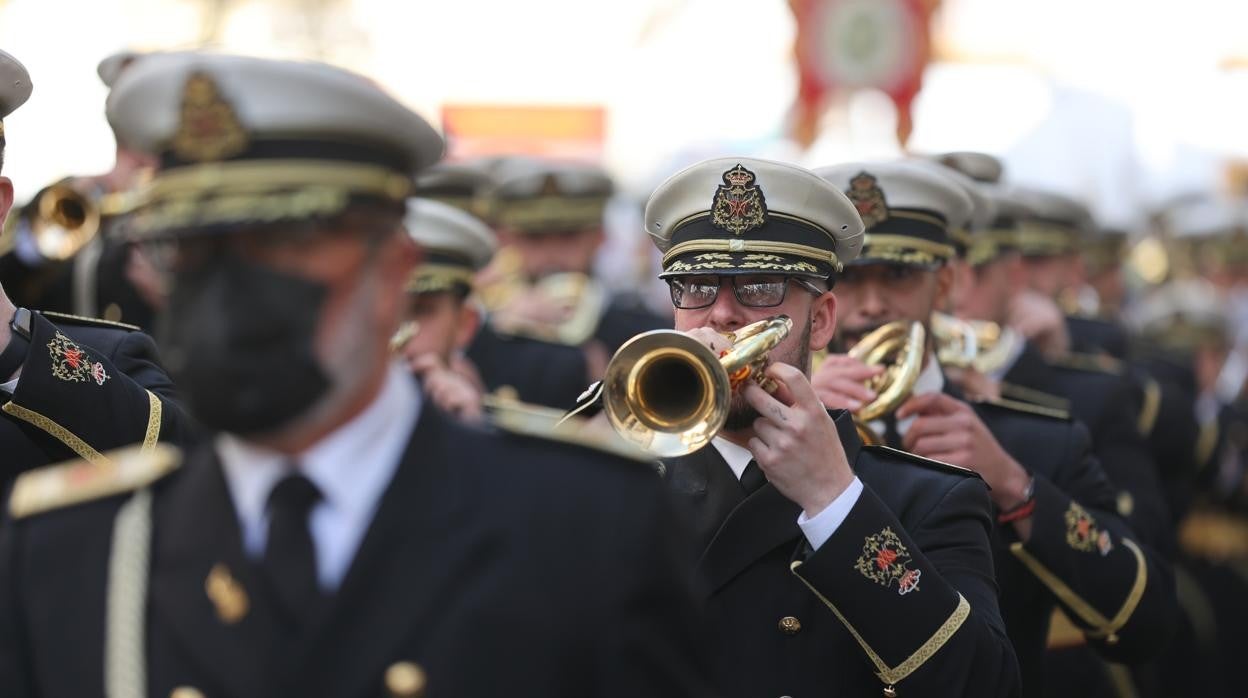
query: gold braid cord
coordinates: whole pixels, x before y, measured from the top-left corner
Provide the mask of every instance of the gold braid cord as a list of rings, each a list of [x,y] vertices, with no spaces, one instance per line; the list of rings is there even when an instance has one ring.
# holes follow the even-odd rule
[[[152,498],[150,489],[144,488],[133,495],[119,510],[114,522],[107,592],[104,680],[107,698],[142,698],[146,695],[145,616],[150,559]]]

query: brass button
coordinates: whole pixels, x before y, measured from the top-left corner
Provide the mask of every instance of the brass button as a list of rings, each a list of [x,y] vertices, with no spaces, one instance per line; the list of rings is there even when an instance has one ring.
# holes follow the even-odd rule
[[[174,689],[170,694],[170,698],[206,698],[203,692],[193,687],[185,686],[181,686]]]
[[[1133,497],[1130,492],[1122,491],[1117,495],[1116,504],[1116,508],[1119,514],[1124,517],[1128,517],[1132,515],[1134,511],[1134,502]]]
[[[401,661],[393,664],[388,668],[385,674],[385,685],[391,696],[395,698],[419,698],[423,695],[426,684],[426,678],[425,673],[418,664],[407,661]]]
[[[787,635],[796,635],[801,629],[801,623],[796,617],[790,616],[786,616],[779,620],[778,626],[781,632]]]

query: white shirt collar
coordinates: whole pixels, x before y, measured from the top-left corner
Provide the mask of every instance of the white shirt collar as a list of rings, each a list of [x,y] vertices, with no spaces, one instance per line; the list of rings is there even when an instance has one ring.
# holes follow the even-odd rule
[[[717,436],[710,441],[732,470],[739,481],[744,471],[753,457],[752,453],[746,448],[731,442],[721,437]]]
[[[393,477],[421,408],[421,396],[412,377],[397,364],[391,365],[379,394],[366,409],[295,458],[253,445],[236,436],[224,433],[216,438],[216,446],[242,530],[245,551],[252,557],[262,556],[267,535],[267,499],[275,483],[287,473],[287,464],[293,459],[324,496],[310,515],[310,527],[317,549],[319,574],[323,586],[334,588],[339,583],[373,517],[384,490]]]

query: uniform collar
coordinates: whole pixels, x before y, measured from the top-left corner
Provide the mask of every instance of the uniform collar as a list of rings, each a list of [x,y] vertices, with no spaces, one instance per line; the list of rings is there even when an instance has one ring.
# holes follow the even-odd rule
[[[744,471],[753,457],[752,453],[746,448],[731,442],[719,436],[712,438],[711,443],[731,469],[739,481]]]
[[[292,460],[298,464],[300,471],[316,485],[324,498],[321,506],[327,506],[339,517],[366,529],[382,493],[398,466],[399,458],[421,409],[421,397],[412,378],[396,365],[391,365],[378,395],[365,410],[294,458],[257,446],[231,434],[222,434],[216,438],[216,447],[243,532],[245,548],[250,555],[259,555],[263,550],[267,525],[266,503],[273,486],[288,472]]]

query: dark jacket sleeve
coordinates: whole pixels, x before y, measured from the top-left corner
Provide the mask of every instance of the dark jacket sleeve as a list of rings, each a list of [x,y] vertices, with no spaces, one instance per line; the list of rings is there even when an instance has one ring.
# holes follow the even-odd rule
[[[793,572],[826,604],[860,644],[883,682],[908,695],[1009,696],[1020,691],[1017,660],[1005,632],[999,609],[990,542],[990,505],[985,484],[977,478],[963,478],[946,491],[942,499],[907,530],[870,488],[865,487],[858,502],[832,537],[804,561],[794,561]]]
[[[1116,491],[1115,498],[1108,510],[1120,513],[1140,539],[1168,558],[1173,557],[1174,545],[1170,516],[1162,493],[1159,470],[1145,439],[1138,429],[1139,400],[1127,377],[1123,376],[1108,382],[1112,394],[1097,424],[1087,424],[1093,436],[1093,452]]]
[[[1117,493],[1088,449],[1086,431],[1079,425],[1072,433],[1059,469],[1050,478],[1035,474],[1035,506],[1030,537],[1025,544],[1015,539],[1009,545],[1010,552],[1044,585],[1099,652],[1111,661],[1136,662],[1154,658],[1168,644],[1178,619],[1172,570],[1162,556],[1139,538],[1115,511]],[[1013,537],[1013,527],[1005,535]]]
[[[6,413],[37,428],[65,447],[64,457],[98,460],[103,452],[133,444],[151,444],[159,441],[183,443],[190,433],[189,421],[175,402],[173,385],[157,361],[155,343],[143,333],[120,330],[104,350],[77,340],[37,312],[32,315],[30,347],[11,401],[2,406]]]

